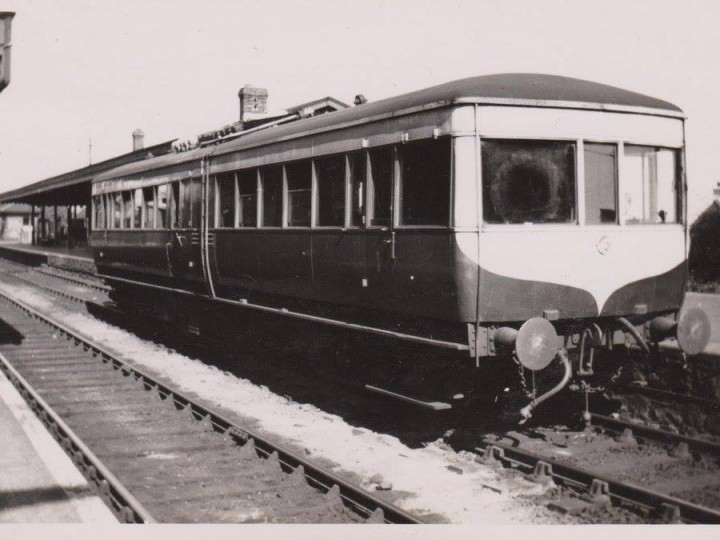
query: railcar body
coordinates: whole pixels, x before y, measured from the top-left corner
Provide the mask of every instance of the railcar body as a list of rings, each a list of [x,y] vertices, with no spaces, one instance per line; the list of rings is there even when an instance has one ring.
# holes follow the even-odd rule
[[[547,75],[509,74],[475,77],[353,108],[242,134],[228,142],[127,165],[99,176],[93,183],[93,249],[98,270],[121,286],[141,283],[158,288],[181,290],[239,307],[254,307],[380,333],[466,351],[477,361],[510,350],[530,369],[544,367],[560,349],[572,349],[586,333],[594,348],[633,339],[660,338],[678,331],[693,352],[707,341],[706,321],[696,313],[680,325],[675,320],[684,296],[688,242],[685,205],[684,116],[680,108],[660,100],[597,83]]]

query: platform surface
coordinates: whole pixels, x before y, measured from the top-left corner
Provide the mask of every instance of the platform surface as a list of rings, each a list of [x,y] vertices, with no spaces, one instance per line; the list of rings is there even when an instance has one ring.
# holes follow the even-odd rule
[[[12,249],[14,250],[49,255],[87,259],[93,260],[91,247],[85,246],[81,246],[70,249],[65,246],[53,246],[37,245],[13,243],[0,243],[0,248]]]
[[[83,523],[106,524],[117,523],[113,515],[101,500],[93,494],[90,487],[71,461],[43,426],[4,374],[0,372],[0,524],[15,523],[35,524],[44,523]]]

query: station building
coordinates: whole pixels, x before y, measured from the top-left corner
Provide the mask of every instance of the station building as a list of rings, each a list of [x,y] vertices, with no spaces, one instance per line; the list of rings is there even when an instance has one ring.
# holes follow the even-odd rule
[[[9,203],[7,204],[0,204],[0,241],[10,242],[27,243],[31,243],[31,210],[29,205],[20,203]]]

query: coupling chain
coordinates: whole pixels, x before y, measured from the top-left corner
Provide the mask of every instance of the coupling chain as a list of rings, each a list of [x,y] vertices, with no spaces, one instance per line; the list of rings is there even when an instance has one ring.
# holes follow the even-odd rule
[[[517,356],[513,351],[512,358],[515,363],[517,367],[518,373],[520,379],[521,387],[526,396],[530,399],[534,399],[535,395],[534,389],[533,387],[533,391],[529,391],[528,388],[527,383],[524,372],[524,368]]]

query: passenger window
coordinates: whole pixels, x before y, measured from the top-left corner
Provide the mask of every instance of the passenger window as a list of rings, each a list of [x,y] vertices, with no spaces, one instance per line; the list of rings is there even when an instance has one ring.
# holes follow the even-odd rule
[[[180,201],[179,220],[181,224],[181,228],[191,228],[191,196],[190,179],[186,180],[182,180],[180,184]]]
[[[281,164],[267,167],[261,169],[262,193],[262,206],[263,210],[262,223],[263,227],[280,227],[282,224],[282,203],[283,181],[283,172]]]
[[[218,205],[219,213],[219,226],[227,228],[235,226],[235,177],[234,173],[218,175],[217,180]]]
[[[156,228],[162,229],[165,228],[170,228],[170,223],[168,219],[168,184],[164,184],[157,187],[157,206],[158,210]]]
[[[133,227],[138,229],[142,228],[143,197],[142,189],[136,189],[133,193]]]
[[[311,205],[311,164],[309,160],[293,163],[286,166],[287,188],[287,203],[288,207],[287,222],[288,226],[293,227],[310,227]]]
[[[144,228],[149,229],[155,228],[156,213],[155,196],[155,188],[153,187],[143,188],[144,203],[143,220]]]
[[[351,226],[362,226],[365,222],[365,205],[366,163],[366,155],[362,153],[348,155],[349,173],[350,180],[349,184],[351,196],[351,203],[350,222]]]
[[[630,224],[647,224],[678,223],[677,166],[675,150],[641,146],[625,145],[624,152],[622,187],[623,189],[622,198],[624,205],[624,222]]]
[[[257,227],[257,172],[254,168],[253,169],[238,171],[239,214],[239,225],[242,227]]]
[[[390,226],[392,222],[392,191],[394,160],[392,147],[384,147],[370,151],[369,199],[368,212],[370,226]]]
[[[202,206],[203,202],[202,197],[202,183],[201,179],[197,178],[196,179],[192,179],[190,184],[191,190],[190,199],[191,197],[191,219],[190,224],[191,228],[198,229],[200,228],[202,216]]]
[[[126,191],[122,193],[123,203],[123,221],[122,228],[127,229],[132,228],[133,202],[133,197],[131,191]]]
[[[481,144],[483,205],[484,221],[491,224],[554,223],[572,223],[576,221],[575,208],[575,144],[568,142],[513,140],[483,140]]]
[[[168,208],[170,213],[170,222],[173,228],[180,228],[181,218],[179,214],[180,210],[180,187],[179,182],[170,183],[170,189],[168,193],[170,196]]]
[[[317,221],[317,226],[344,226],[345,220],[345,161],[344,154],[316,160],[317,190],[317,202],[318,206]]]
[[[118,229],[122,228],[122,194],[118,192],[112,195],[113,199],[113,228]]]
[[[95,221],[94,225],[95,229],[106,229],[105,214],[105,197],[102,195],[94,197],[95,213]]]
[[[449,225],[450,205],[450,138],[445,139],[420,141],[402,146],[402,170],[400,190],[400,222],[404,225],[430,225],[445,226]]]
[[[614,224],[617,220],[617,147],[613,144],[584,143],[585,178],[585,224]]]

